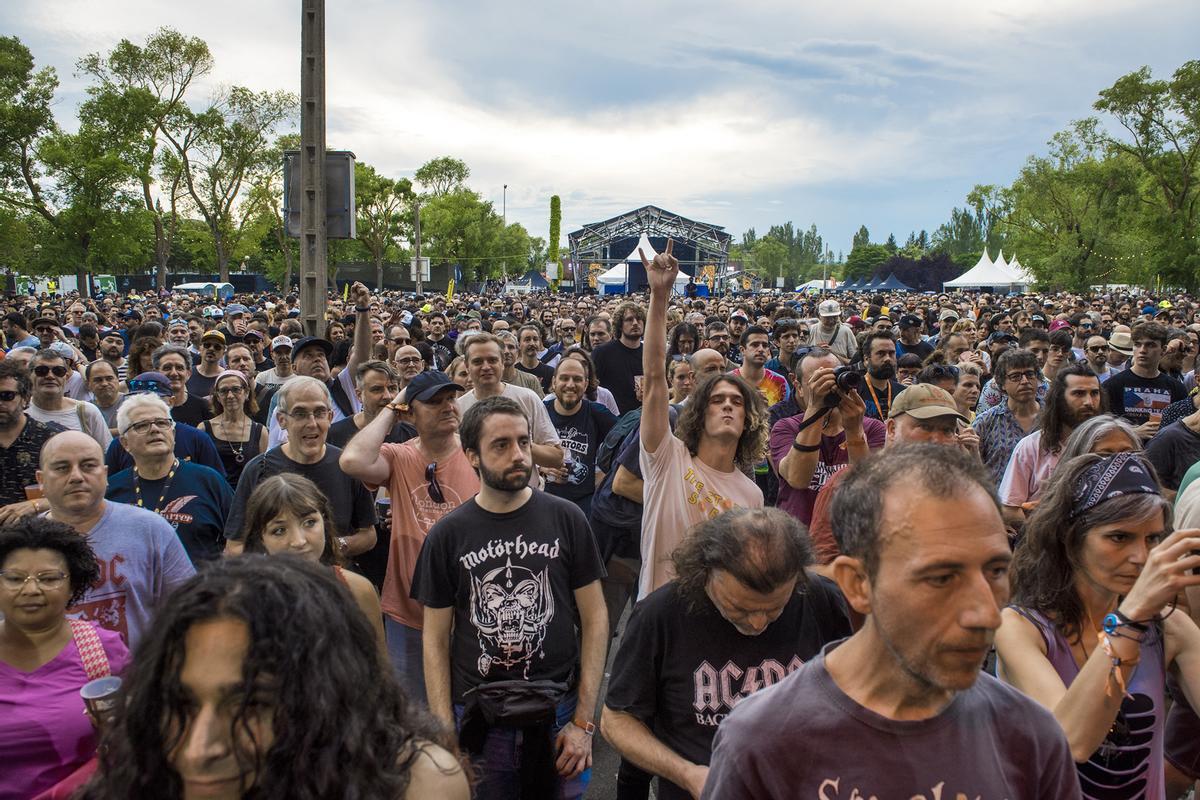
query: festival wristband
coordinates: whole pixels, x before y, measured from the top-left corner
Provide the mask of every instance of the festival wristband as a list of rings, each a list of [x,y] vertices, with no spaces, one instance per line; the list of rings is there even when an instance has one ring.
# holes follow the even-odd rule
[[[803,453],[811,453],[819,451],[821,446],[820,444],[808,445],[801,444],[794,441],[792,447],[797,451]]]

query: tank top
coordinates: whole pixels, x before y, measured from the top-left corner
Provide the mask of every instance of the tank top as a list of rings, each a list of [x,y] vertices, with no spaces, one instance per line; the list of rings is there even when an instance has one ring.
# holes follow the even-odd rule
[[[1112,728],[1101,745],[1085,762],[1077,765],[1083,797],[1089,800],[1108,800],[1115,797],[1124,800],[1165,800],[1163,759],[1165,662],[1161,626],[1154,625],[1141,647],[1140,661],[1128,683],[1128,696],[1123,700]],[[1079,672],[1069,643],[1061,631],[1040,612],[1013,606],[1015,610],[1037,627],[1046,645],[1047,657],[1064,684],[1069,687]]]
[[[236,489],[241,474],[246,464],[255,456],[259,454],[260,437],[263,427],[260,423],[252,421],[248,441],[235,443],[218,438],[215,434],[210,420],[204,420],[201,427],[209,436],[213,440],[222,463],[226,478],[232,487]]]

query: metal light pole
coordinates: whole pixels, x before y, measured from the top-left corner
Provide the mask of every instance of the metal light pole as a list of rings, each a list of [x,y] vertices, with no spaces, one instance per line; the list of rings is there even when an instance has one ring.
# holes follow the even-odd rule
[[[327,241],[325,159],[326,140],[325,117],[325,0],[302,0],[301,137],[300,179],[301,183],[301,252],[300,289],[301,317],[306,335],[320,336],[327,302]]]
[[[502,203],[502,212],[503,228],[506,232],[507,227],[506,216],[506,198],[507,184],[503,184]],[[505,257],[502,261],[502,274],[504,282],[507,283],[507,268],[506,253]]]

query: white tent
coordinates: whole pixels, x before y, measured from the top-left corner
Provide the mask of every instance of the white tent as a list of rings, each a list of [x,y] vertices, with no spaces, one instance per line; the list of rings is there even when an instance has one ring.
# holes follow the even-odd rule
[[[980,288],[989,287],[997,289],[1004,287],[1026,287],[1032,282],[1022,268],[1019,276],[1004,259],[1002,251],[999,255],[997,261],[993,262],[985,249],[976,265],[959,277],[944,283],[943,287],[948,289],[965,288]]]
[[[1015,254],[1013,258],[1008,264],[1008,271],[1016,277],[1018,283],[1027,286],[1034,284],[1034,278],[1020,263]]]
[[[641,263],[640,249],[647,260],[651,260],[658,254],[649,241],[647,235],[643,232],[640,237],[637,245],[623,262],[600,274],[597,278],[597,283],[602,292],[611,286],[613,290],[626,288],[628,272],[628,263],[632,262],[637,264]],[[677,292],[682,292],[690,277],[681,271],[677,276],[674,287]]]

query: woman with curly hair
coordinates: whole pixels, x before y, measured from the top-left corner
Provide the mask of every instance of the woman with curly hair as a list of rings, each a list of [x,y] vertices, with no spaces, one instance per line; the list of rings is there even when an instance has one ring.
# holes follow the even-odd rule
[[[376,800],[435,797],[441,800],[466,800],[470,791],[460,766],[410,704],[390,670],[381,666],[368,622],[353,610],[351,594],[327,569],[297,557],[242,556],[216,563],[178,589],[165,604],[136,654],[97,775],[83,796],[91,800],[127,800],[131,798],[285,798],[297,800],[349,797]]]
[[[150,337],[138,338],[131,346],[127,359],[127,378],[133,378],[146,372],[155,371],[152,355],[163,343],[161,339]],[[128,384],[126,380],[123,389],[128,393]]]
[[[1178,592],[1199,586],[1200,530],[1172,531],[1172,507],[1161,495],[1153,467],[1138,453],[1119,453],[1111,456],[1083,455],[1063,465],[1027,523],[1012,565],[1013,606],[1005,610],[995,641],[1001,677],[1051,710],[1064,729],[1078,768],[1084,798],[1133,797],[1164,799],[1164,758],[1165,683],[1168,671],[1178,675],[1187,697],[1200,698],[1200,629],[1185,612],[1173,613]]]
[[[673,327],[670,334],[670,340],[667,355],[671,360],[680,360],[692,354],[699,347],[700,335],[696,326],[685,322],[681,322]]]
[[[381,652],[386,652],[386,643],[379,598],[372,584],[362,575],[344,570],[341,565],[340,549],[335,546],[335,527],[331,505],[324,493],[309,479],[292,473],[269,477],[254,489],[247,502],[242,535],[245,552],[273,555],[288,553],[312,562],[329,566],[340,581],[345,584],[374,630]]]
[[[128,652],[118,633],[102,629],[93,623],[68,619],[64,614],[100,576],[100,568],[86,538],[64,523],[27,515],[0,529],[0,685],[0,798],[31,798],[63,781],[93,757],[98,735],[85,713],[80,687],[103,674],[121,673],[128,661]]]

